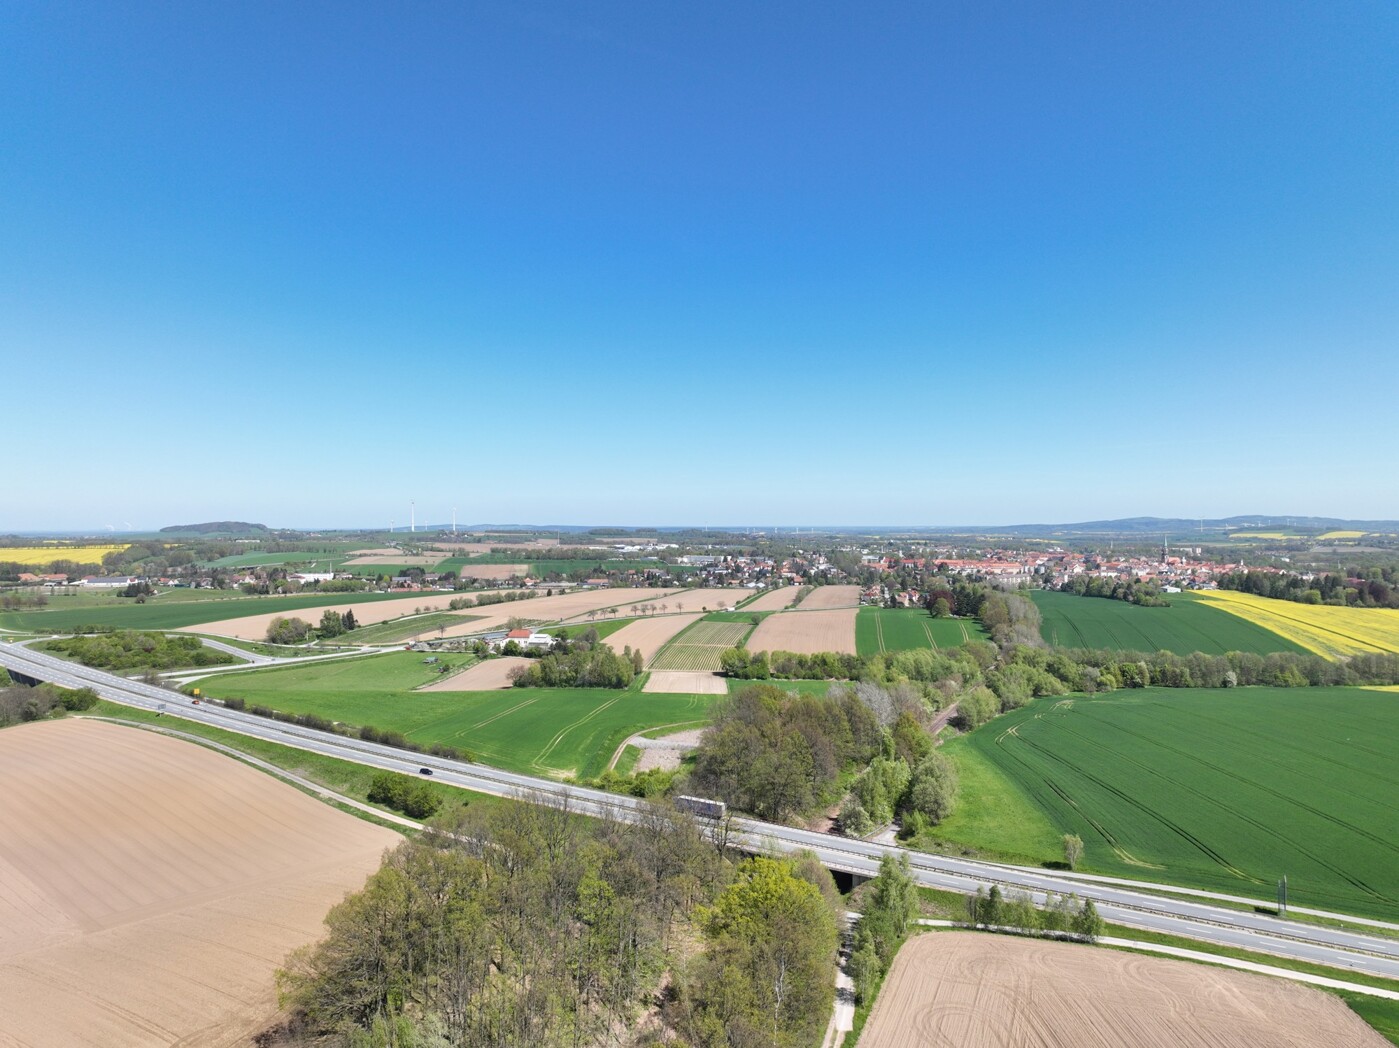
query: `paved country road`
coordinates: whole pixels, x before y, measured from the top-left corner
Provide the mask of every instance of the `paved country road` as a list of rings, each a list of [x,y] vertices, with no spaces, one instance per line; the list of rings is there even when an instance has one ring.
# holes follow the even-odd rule
[[[1347,971],[1399,979],[1399,940],[1299,922],[1214,905],[1210,899],[1173,898],[1105,878],[1089,879],[1028,868],[907,851],[916,881],[927,887],[967,892],[994,884],[1028,892],[1039,902],[1047,891],[1093,899],[1106,921],[1327,965]],[[625,819],[634,818],[645,802],[470,763],[421,755],[262,718],[208,704],[195,705],[177,693],[74,664],[9,643],[0,643],[0,665],[31,677],[70,687],[91,687],[107,700],[146,710],[164,708],[167,715],[373,767],[415,774],[421,766],[433,769],[435,780],[475,791],[506,796],[529,795],[566,802],[573,810]],[[831,869],[872,877],[884,853],[904,853],[904,849],[739,818],[729,824],[730,842],[760,852],[812,851]]]

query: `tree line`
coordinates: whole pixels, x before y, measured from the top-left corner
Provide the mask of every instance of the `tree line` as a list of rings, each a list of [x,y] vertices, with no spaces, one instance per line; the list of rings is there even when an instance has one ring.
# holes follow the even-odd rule
[[[1087,597],[1097,597],[1117,600],[1145,607],[1167,607],[1171,604],[1162,594],[1161,588],[1156,583],[1143,580],[1095,576],[1090,577],[1076,576],[1066,581],[1059,587],[1059,591]]]
[[[1362,607],[1399,608],[1399,568],[1384,566],[1375,568],[1353,567],[1344,574],[1323,574],[1308,578],[1296,573],[1251,570],[1231,573],[1217,579],[1219,588],[1305,604]]]
[[[39,645],[42,650],[68,655],[87,666],[118,671],[135,669],[164,670],[176,668],[227,665],[237,661],[234,656],[205,646],[199,638],[192,636],[121,630],[89,635],[80,635],[47,641]]]

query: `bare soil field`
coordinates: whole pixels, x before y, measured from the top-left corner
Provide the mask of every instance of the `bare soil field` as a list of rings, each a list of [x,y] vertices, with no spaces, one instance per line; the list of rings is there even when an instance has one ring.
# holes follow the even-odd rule
[[[619,588],[615,589],[579,590],[553,596],[543,596],[464,610],[461,614],[479,617],[475,621],[447,629],[445,635],[450,637],[479,633],[499,628],[512,617],[547,623],[563,621],[576,623],[630,616],[629,607],[640,602],[668,603],[673,590],[642,588]],[[587,612],[599,612],[592,620],[588,619]]]
[[[788,607],[796,597],[799,587],[793,586],[784,586],[767,592],[745,606],[742,610],[747,611],[780,611]]]
[[[415,690],[429,692],[456,691],[480,691],[513,687],[508,673],[516,667],[530,664],[532,660],[525,657],[507,656],[485,660],[461,672]]]
[[[344,611],[347,605],[328,600],[326,604],[287,611],[244,616],[207,622],[179,628],[184,632],[195,632],[247,640],[263,640],[271,620],[279,616],[300,618],[313,624],[317,624],[325,610]],[[426,611],[446,611],[449,603],[458,594],[438,592],[416,592],[400,598],[352,605],[358,625],[372,625],[410,614],[417,608]]]
[[[321,937],[327,909],[361,885],[399,835],[331,808],[242,763],[190,743],[96,721],[66,718],[0,730],[0,796],[4,796],[4,832],[0,834],[0,1044],[34,1048],[245,1045],[277,1014],[273,974],[292,949]]]
[[[728,692],[726,679],[710,672],[662,671],[653,671],[642,689],[643,693],[715,694],[719,696]]]
[[[374,566],[384,564],[429,567],[436,565],[445,559],[445,554],[423,554],[413,555],[394,550],[367,556],[357,556],[353,559],[346,561],[346,567]]]
[[[813,611],[794,610],[771,615],[762,620],[744,645],[751,651],[786,651],[801,654],[828,652],[856,654],[855,624],[858,607]]]
[[[1008,1048],[1029,1045],[1046,1048],[1298,1048],[1325,1044],[1382,1048],[1387,1042],[1334,996],[1294,983],[1264,976],[1071,944],[973,933],[922,934],[900,950],[859,1041],[859,1048]]]
[[[620,654],[628,645],[635,651],[640,650],[648,666],[660,648],[682,630],[702,618],[703,613],[696,612],[679,615],[669,615],[640,619],[623,627],[606,638],[605,642]]]
[[[798,608],[805,611],[826,610],[859,606],[861,587],[852,585],[833,585],[831,586],[817,586],[803,599]]]
[[[470,578],[491,580],[508,579],[514,577],[523,578],[529,574],[529,566],[525,564],[482,564],[473,566],[464,566],[458,574],[463,578]]]
[[[656,611],[662,614],[686,612],[709,612],[732,609],[736,601],[743,597],[743,591],[736,589],[714,588],[694,589],[649,589],[613,590],[614,593],[632,593],[632,597],[621,605],[621,612],[625,615],[648,614],[648,606],[654,605]],[[639,600],[635,594],[642,594]]]

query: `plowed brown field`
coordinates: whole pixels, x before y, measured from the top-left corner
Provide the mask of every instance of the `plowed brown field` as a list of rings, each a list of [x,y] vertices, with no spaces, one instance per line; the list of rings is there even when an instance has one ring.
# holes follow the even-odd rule
[[[795,611],[781,612],[764,618],[747,640],[745,647],[751,651],[784,651],[802,654],[829,652],[856,654],[855,626],[857,607],[822,611]]]
[[[532,660],[528,658],[507,656],[485,660],[459,673],[427,685],[416,690],[427,692],[454,691],[478,691],[502,689],[514,686],[508,675],[512,669],[529,664]]]
[[[331,808],[268,776],[198,745],[96,721],[70,719],[24,725],[0,731],[0,979],[0,1044],[33,1048],[245,1045],[276,1013],[273,973],[293,948],[319,938],[327,909],[361,886],[399,836]]]
[[[1075,944],[953,932],[918,936],[901,948],[859,1041],[859,1048],[1096,1048],[1302,1048],[1319,1045],[1383,1048],[1386,1042],[1334,996],[1298,984],[1251,973],[1222,970],[1169,959],[1149,958]]]
[[[605,642],[616,652],[622,653],[628,645],[635,651],[640,650],[648,666],[661,647],[683,629],[703,617],[703,613],[697,612],[692,614],[669,615],[640,619],[623,627],[606,638]]]
[[[464,578],[484,579],[488,580],[507,579],[514,577],[523,578],[529,574],[529,566],[525,564],[482,564],[480,565],[466,565],[460,570],[459,575]]]
[[[327,604],[278,612],[244,616],[182,627],[180,631],[201,633],[247,640],[264,640],[267,628],[273,619],[280,616],[300,618],[314,625],[319,622],[325,610],[345,611],[347,605],[328,600]],[[352,605],[356,620],[361,626],[380,623],[412,613],[416,607],[426,611],[446,611],[449,603],[458,594],[419,592],[399,598]]]
[[[764,611],[779,611],[788,607],[796,596],[799,588],[794,586],[785,586],[766,592],[750,603],[744,606],[743,610],[759,612]]]
[[[854,607],[858,607],[860,601],[861,587],[852,585],[816,586],[798,605],[799,609],[810,611]]]

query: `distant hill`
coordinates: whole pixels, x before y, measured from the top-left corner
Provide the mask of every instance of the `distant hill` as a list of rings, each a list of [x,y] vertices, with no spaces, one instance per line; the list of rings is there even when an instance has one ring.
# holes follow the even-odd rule
[[[233,521],[218,521],[195,524],[168,526],[160,529],[160,534],[188,534],[204,536],[262,536],[270,534],[270,530],[264,524]]]

